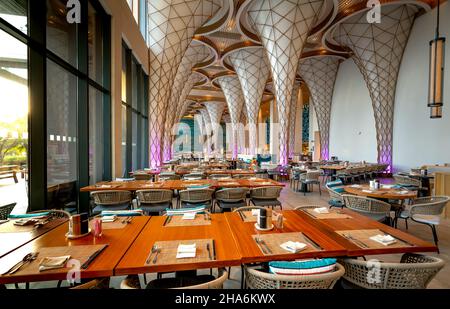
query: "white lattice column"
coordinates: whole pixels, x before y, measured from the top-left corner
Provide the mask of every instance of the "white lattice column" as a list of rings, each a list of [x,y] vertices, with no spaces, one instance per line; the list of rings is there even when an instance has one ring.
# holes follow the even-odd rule
[[[156,1],[147,1],[148,5],[148,31],[150,62],[149,87],[149,109],[150,163],[151,167],[157,167],[161,165],[161,148],[163,130],[168,101],[176,73],[184,53],[189,45],[196,30],[200,27],[212,16],[219,10],[221,1],[217,0],[193,0],[189,1],[181,0],[160,0]]]
[[[264,90],[265,85],[269,75],[269,65],[263,48],[259,47],[260,48],[251,48],[241,49],[229,55],[229,59],[233,66],[238,76],[244,96],[247,115],[249,134],[249,154],[254,155],[258,152],[257,121],[258,114]]]
[[[200,110],[200,112],[202,116],[204,128],[203,131],[204,138],[203,145],[204,158],[207,160],[208,159],[211,152],[211,141],[210,137],[211,133],[211,122],[208,110],[204,108]]]
[[[237,134],[240,123],[240,119],[244,103],[244,96],[242,92],[241,87],[239,80],[237,76],[233,75],[234,76],[227,76],[216,79],[223,91],[223,92],[226,99],[231,120],[232,126],[231,146],[232,148],[232,159],[236,159],[238,155],[238,147]]]
[[[299,82],[295,82],[293,90],[291,100],[289,115],[289,132],[288,130],[289,141],[288,156],[289,158],[293,158],[294,154],[295,142],[296,115],[298,99],[298,95],[301,87],[301,83]]]
[[[248,15],[260,37],[267,53],[275,88],[279,118],[279,127],[280,131],[279,146],[280,156],[279,160],[280,164],[287,164],[288,160],[288,134],[289,112],[291,97],[296,75],[298,63],[306,40],[309,32],[315,24],[319,13],[323,4],[323,0],[255,0],[250,5],[248,11]]]
[[[300,60],[299,68],[298,72],[305,81],[310,91],[315,112],[317,117],[320,135],[321,155],[320,153],[321,160],[329,160],[329,142],[330,120],[332,99],[334,88],[336,78],[340,62],[344,58],[328,55],[330,56],[319,56],[306,58]]]
[[[388,164],[391,169],[392,163],[393,115],[394,111],[395,93],[398,74],[404,50],[418,9],[415,5],[396,4],[381,6],[381,23],[368,23],[366,19],[366,11],[350,17],[336,27],[333,34],[334,39],[340,44],[349,47],[353,52],[353,59],[364,77],[371,97],[374,113],[376,126],[378,149],[378,162]]]
[[[222,146],[220,143],[220,139],[223,135],[222,134],[220,123],[225,106],[225,102],[219,102],[215,101],[213,102],[209,102],[205,103],[207,109],[209,113],[210,119],[212,136],[211,145],[211,150],[215,155],[220,153],[219,151]]]

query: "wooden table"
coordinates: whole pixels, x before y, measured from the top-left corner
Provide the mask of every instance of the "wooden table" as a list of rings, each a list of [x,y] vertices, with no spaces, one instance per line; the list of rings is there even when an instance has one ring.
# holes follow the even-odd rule
[[[386,188],[381,187],[381,188],[376,190],[370,189],[370,185],[360,185],[357,187],[353,185],[349,185],[344,187],[345,192],[355,195],[369,197],[371,198],[387,200],[387,199],[396,200],[401,200],[412,199],[417,197],[417,191],[408,191],[408,193],[402,194],[398,192],[405,191],[404,189]],[[367,190],[372,192],[364,192]]]
[[[225,216],[221,214],[211,214],[211,225],[197,226],[169,227],[163,226],[165,221],[165,217],[153,217],[121,260],[115,269],[115,275],[135,274],[155,272],[168,272],[210,268],[241,265],[241,257],[230,228]],[[195,263],[178,263],[161,265],[155,264],[145,265],[145,262],[148,257],[152,247],[156,241],[183,240],[192,240],[194,239],[214,239],[215,245],[216,260],[207,261]]]
[[[12,251],[28,243],[50,231],[67,221],[65,217],[64,219],[58,219],[51,221],[45,225],[37,229],[27,232],[0,233],[0,258],[1,258]],[[1,227],[6,224],[12,224],[8,222],[0,226]]]
[[[353,217],[350,219],[315,219],[304,211],[299,210],[294,212],[298,217],[312,225],[320,232],[346,248],[346,256],[362,256],[367,255],[390,254],[413,252],[437,252],[437,248],[435,245],[420,239],[412,235],[374,220],[348,209],[343,209],[339,211]],[[396,248],[388,246],[383,248],[371,249],[373,248],[365,249],[360,247],[335,232],[335,231],[350,230],[359,230],[361,229],[378,229],[383,232],[391,235],[397,238],[408,242],[414,245],[413,247],[408,247]]]
[[[85,278],[108,277],[113,275],[113,271],[115,267],[149,220],[151,217],[134,217],[131,223],[120,229],[104,229],[101,237],[95,238],[91,235],[75,240],[69,240],[64,236],[68,230],[68,221],[24,246],[14,251],[0,259],[0,273],[4,273],[27,254],[30,252],[39,252],[39,248],[50,247],[71,246],[105,244],[109,246],[91,263],[87,270],[81,270],[81,278]],[[16,283],[21,282],[32,282],[54,280],[65,280],[67,275],[67,269],[61,269],[42,272],[30,275],[20,275],[20,272],[9,276],[0,276],[0,284]]]
[[[242,256],[242,263],[265,262],[276,260],[292,260],[306,258],[345,256],[346,252],[346,248],[328,236],[318,229],[309,221],[301,219],[293,210],[282,211],[285,220],[282,230],[276,229],[266,232],[262,232],[255,229],[254,222],[244,222],[241,218],[238,213],[225,213],[233,234],[234,239],[237,244]],[[292,232],[302,232],[322,247],[323,250],[311,252],[300,252],[295,254],[289,253],[278,255],[264,255],[252,237],[252,235],[258,234],[281,233],[289,233]]]

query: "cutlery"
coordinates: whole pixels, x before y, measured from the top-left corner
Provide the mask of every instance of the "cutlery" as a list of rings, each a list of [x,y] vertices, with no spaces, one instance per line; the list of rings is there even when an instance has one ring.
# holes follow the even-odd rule
[[[242,221],[244,221],[244,218],[241,211],[238,211],[238,213]]]
[[[16,264],[10,269],[5,273],[1,274],[4,275],[5,275],[9,274],[9,275],[13,274],[23,267],[24,265],[33,261],[36,259],[39,253],[40,252],[35,252],[37,253],[30,253],[25,256],[21,261]]]
[[[213,255],[212,253],[213,259],[214,260],[216,260],[216,256],[215,245],[215,241],[213,238],[212,243],[212,247]]]
[[[123,218],[121,222],[122,224],[126,224],[129,217],[124,217],[126,218]]]
[[[130,224],[132,222],[133,218],[134,217],[128,217],[127,221],[126,219],[126,224]]]
[[[213,260],[212,259],[210,248],[210,245],[211,244],[207,243],[206,248],[207,248],[209,260]]]
[[[260,240],[257,236],[255,239],[255,241],[260,249],[263,253],[264,254],[268,254],[268,253],[265,249],[260,242]]]
[[[158,255],[161,251],[160,247],[159,249],[158,247],[156,250],[156,253],[152,262],[154,265],[157,261]]]
[[[9,219],[5,219],[7,220],[0,220],[0,225],[5,223],[9,222]]]
[[[239,213],[241,213],[243,218],[246,219],[247,217],[243,211],[241,212]]]
[[[343,234],[344,237],[349,240],[353,242],[359,246],[363,248],[368,248],[370,247],[363,242],[358,239],[357,239],[352,236],[347,234]]]
[[[149,264],[151,260],[152,255],[155,253],[158,248],[156,245],[153,245],[151,249],[150,255],[148,257],[146,261],[146,264]]]
[[[305,234],[302,233],[302,235],[314,248],[318,250],[322,250],[323,249],[320,245]]]
[[[92,254],[85,263],[82,264],[81,269],[87,269],[92,262],[108,247],[108,244],[107,244],[103,246],[103,247]]]
[[[260,243],[265,247],[268,253],[272,254],[272,252],[270,248],[268,246],[264,240],[260,239]]]

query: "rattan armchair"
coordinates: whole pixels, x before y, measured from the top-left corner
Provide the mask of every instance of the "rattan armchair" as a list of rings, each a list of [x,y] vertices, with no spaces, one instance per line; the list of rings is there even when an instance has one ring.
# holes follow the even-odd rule
[[[16,203],[11,203],[13,204],[3,205],[5,206],[0,206],[0,220],[6,220],[16,205]]]
[[[91,193],[91,197],[93,198],[95,206],[93,210],[94,213],[99,213],[104,210],[125,210],[129,209],[131,204],[132,198],[132,193],[128,191],[110,190],[105,191],[95,191]]]
[[[352,210],[362,214],[372,219],[383,222],[387,220],[391,224],[391,219],[390,215],[391,205],[388,203],[375,199],[365,197],[361,196],[351,195],[343,195],[343,197],[346,207]]]
[[[441,259],[436,257],[407,253],[402,256],[400,263],[389,263],[358,260],[356,259],[344,259],[339,262],[345,266],[345,273],[343,277],[343,286],[350,286],[358,288],[373,289],[425,289],[429,283],[444,266],[445,262]]]
[[[435,244],[438,245],[438,238],[437,234],[436,227],[440,222],[440,217],[450,199],[449,197],[445,196],[435,196],[429,197],[418,198],[412,201],[412,205],[400,213],[400,218],[404,219],[408,229],[407,220],[410,219],[418,223],[425,224],[429,226],[432,229],[433,237]]]
[[[251,267],[245,267],[245,280],[247,288],[254,289],[331,289],[335,285],[336,281],[344,275],[344,267],[337,263],[335,271],[323,274],[301,275],[280,275],[268,273]]]
[[[238,188],[230,188],[219,190],[215,192],[215,205],[219,206],[222,212],[226,211],[230,211],[230,210],[235,208],[247,206],[246,197],[249,189],[244,187]]]
[[[343,184],[341,180],[337,180],[332,182],[328,182],[325,186],[329,194],[330,198],[329,203],[330,207],[339,207],[343,208],[345,204],[342,192],[344,192],[342,188]]]
[[[183,190],[179,192],[179,204],[181,208],[192,207],[200,205],[205,205],[205,208],[211,208],[213,204],[212,202],[213,198],[214,190],[210,189],[191,189],[189,190]]]
[[[172,190],[153,189],[149,190],[142,190],[136,191],[136,194],[139,208],[143,210],[147,214],[161,214],[164,210],[168,208],[172,208],[172,204],[173,192]]]
[[[270,207],[275,208],[273,207],[279,206],[282,210],[282,204],[278,199],[280,195],[282,188],[277,186],[271,186],[267,187],[263,187],[255,188],[250,191],[250,201],[254,206]]]

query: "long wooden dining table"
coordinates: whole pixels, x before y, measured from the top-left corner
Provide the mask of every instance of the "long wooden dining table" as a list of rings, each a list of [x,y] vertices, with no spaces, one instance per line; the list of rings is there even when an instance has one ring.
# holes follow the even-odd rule
[[[357,256],[401,253],[408,252],[437,252],[436,246],[419,238],[365,217],[348,209],[330,211],[329,217],[302,210],[285,210],[281,212],[284,218],[284,226],[267,231],[260,231],[255,227],[256,217],[250,212],[245,217],[236,212],[210,215],[198,214],[195,220],[183,220],[182,216],[170,217],[165,216],[133,217],[131,223],[123,225],[119,222],[109,229],[104,226],[103,233],[100,237],[89,236],[72,240],[66,239],[67,223],[58,226],[41,236],[0,258],[0,274],[18,262],[27,254],[33,252],[42,252],[37,260],[13,275],[0,275],[0,284],[56,280],[64,280],[67,276],[68,268],[39,272],[37,265],[52,249],[63,250],[54,252],[69,252],[82,263],[89,256],[77,257],[80,251],[99,248],[90,246],[108,245],[87,269],[81,270],[80,274],[82,279],[154,272],[172,272],[241,265],[246,263],[265,262],[273,260],[292,260],[308,258]],[[398,240],[397,244],[387,246],[368,241],[366,245],[360,240],[356,241],[346,236],[361,232],[389,234]],[[197,254],[195,258],[176,258],[177,250],[179,244],[188,245],[196,244]],[[296,253],[290,253],[280,248],[280,243],[290,240],[303,242],[307,245],[306,249]],[[260,244],[261,240],[265,242],[265,246]]]

